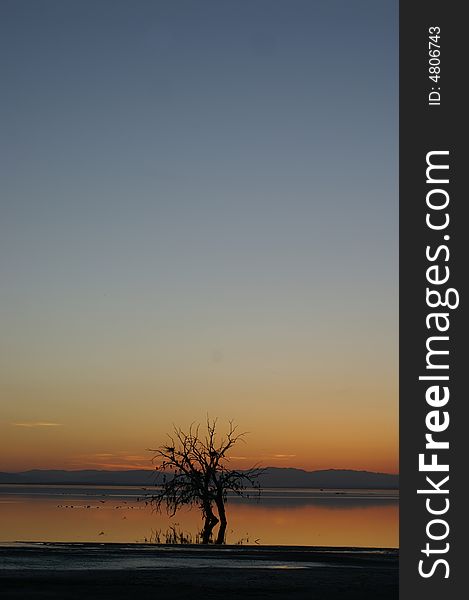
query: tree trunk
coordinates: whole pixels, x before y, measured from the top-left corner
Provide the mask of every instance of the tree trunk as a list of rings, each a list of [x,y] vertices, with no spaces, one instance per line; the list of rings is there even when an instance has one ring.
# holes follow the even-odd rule
[[[227,521],[225,508],[223,498],[218,496],[216,502],[219,516],[220,524],[216,540],[216,544],[221,544],[225,543],[225,538],[227,525]]]
[[[214,514],[210,506],[206,506],[204,509],[205,517],[204,526],[202,532],[202,544],[209,544],[212,534],[214,528],[219,520]]]

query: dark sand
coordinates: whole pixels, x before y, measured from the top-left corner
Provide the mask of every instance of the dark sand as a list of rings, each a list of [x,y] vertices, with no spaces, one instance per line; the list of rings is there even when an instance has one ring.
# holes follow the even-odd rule
[[[131,544],[14,544],[0,546],[0,586],[2,599],[43,599],[84,600],[88,599],[139,600],[166,598],[171,600],[198,599],[242,600],[246,599],[301,600],[385,600],[398,598],[398,554],[396,550],[379,550],[331,548],[226,546],[221,548],[193,546],[163,546]]]

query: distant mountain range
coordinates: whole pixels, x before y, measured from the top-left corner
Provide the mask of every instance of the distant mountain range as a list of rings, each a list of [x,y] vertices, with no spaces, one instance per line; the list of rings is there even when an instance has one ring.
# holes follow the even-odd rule
[[[363,471],[330,469],[330,470],[307,471],[295,468],[286,468],[268,467],[262,475],[261,482],[263,487],[313,488],[336,489],[397,489],[399,485],[399,475]],[[125,485],[146,487],[156,484],[155,470],[135,470],[121,471],[87,470],[70,471],[60,470],[31,470],[23,472],[13,473],[0,472],[0,484],[62,484],[76,485],[80,484],[93,485]]]

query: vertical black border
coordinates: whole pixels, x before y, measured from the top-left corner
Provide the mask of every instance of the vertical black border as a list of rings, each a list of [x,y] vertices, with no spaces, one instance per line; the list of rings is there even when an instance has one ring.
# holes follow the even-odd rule
[[[468,223],[464,218],[469,198],[464,188],[466,148],[462,145],[467,125],[463,108],[468,69],[463,66],[467,33],[462,10],[465,3],[454,1],[417,0],[400,3],[400,373],[400,480],[401,484],[400,531],[400,599],[406,600],[443,598],[447,600],[463,597],[465,570],[465,530],[467,500],[464,495],[465,459],[469,452],[463,441],[469,445],[469,420],[465,419],[468,401],[463,382],[467,352],[463,312],[465,312],[468,245],[464,242],[469,238]],[[427,542],[426,527],[431,517],[426,510],[425,497],[417,494],[417,489],[426,487],[425,476],[431,474],[418,472],[418,455],[425,451],[425,416],[430,409],[425,400],[426,382],[419,381],[418,376],[425,374],[427,329],[425,319],[430,310],[426,304],[426,270],[429,265],[425,255],[426,246],[437,247],[440,243],[448,245],[450,252],[449,264],[450,280],[447,286],[456,288],[461,296],[458,309],[450,310],[449,351],[450,400],[447,406],[450,417],[450,427],[440,438],[449,440],[450,448],[440,453],[449,463],[449,510],[445,517],[451,529],[445,542],[450,544],[448,553],[429,559],[421,552]],[[445,232],[431,231],[426,225],[426,195],[430,188],[426,181],[426,154],[435,150],[449,150],[449,185],[445,186],[450,195],[450,224]],[[428,29],[437,26],[441,29],[441,77],[436,84],[429,80]],[[445,569],[441,565],[430,578],[424,578],[418,573],[419,560],[426,559],[426,569],[438,557],[447,559],[450,568],[449,577],[445,578]],[[429,107],[428,96],[432,86],[441,88],[441,105]],[[443,241],[444,234],[451,236],[449,241]],[[441,473],[435,473],[435,480],[441,479]]]

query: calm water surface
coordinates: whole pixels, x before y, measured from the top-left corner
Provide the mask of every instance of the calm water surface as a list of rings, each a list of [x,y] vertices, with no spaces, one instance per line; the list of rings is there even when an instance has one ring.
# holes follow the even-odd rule
[[[149,490],[139,487],[50,486],[0,485],[0,542],[25,541],[102,542],[127,542],[164,541],[171,526],[193,540],[201,525],[200,515],[196,510],[179,512],[175,518],[156,513],[144,502]],[[378,490],[342,490],[286,489],[264,489],[260,501],[228,498],[228,543],[373,547],[398,548],[398,491]]]

